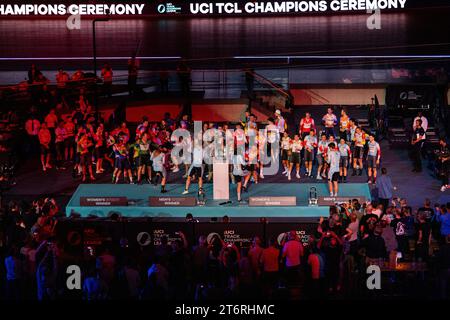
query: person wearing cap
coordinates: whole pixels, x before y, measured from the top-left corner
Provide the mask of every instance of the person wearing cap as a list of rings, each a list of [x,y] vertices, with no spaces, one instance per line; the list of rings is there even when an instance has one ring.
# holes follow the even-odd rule
[[[281,112],[278,108],[275,112],[275,124],[277,127],[280,134],[283,134],[285,131],[286,127],[286,123],[284,118],[281,114]]]

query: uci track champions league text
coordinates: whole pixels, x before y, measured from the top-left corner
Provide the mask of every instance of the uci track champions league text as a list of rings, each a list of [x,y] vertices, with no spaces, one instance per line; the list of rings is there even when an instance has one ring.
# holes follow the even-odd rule
[[[406,8],[408,0],[325,0],[293,1],[250,1],[218,2],[196,1],[186,2],[177,0],[159,3],[135,1],[138,3],[85,3],[69,4],[65,3],[41,4],[30,4],[25,1],[21,4],[0,4],[0,16],[55,16],[78,15],[122,15],[131,16],[172,14],[199,15],[247,15],[270,14],[288,14],[342,12],[340,13],[374,10],[396,10]]]

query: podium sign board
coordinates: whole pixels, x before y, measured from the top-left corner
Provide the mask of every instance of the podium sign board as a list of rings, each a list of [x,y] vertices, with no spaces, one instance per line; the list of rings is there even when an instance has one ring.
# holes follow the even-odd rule
[[[80,197],[80,206],[127,206],[128,202],[127,197]]]
[[[283,196],[273,197],[269,196],[265,197],[261,196],[262,197],[250,197],[249,200],[249,206],[261,206],[265,207],[270,206],[296,206],[296,197],[294,196]]]
[[[330,206],[339,205],[343,203],[347,203],[353,199],[357,199],[360,204],[362,204],[367,201],[366,197],[357,196],[355,197],[343,197],[319,196],[318,199],[318,205],[321,206]]]
[[[195,197],[149,197],[149,202],[150,206],[155,207],[189,207],[196,206],[197,202]]]
[[[214,162],[213,167],[213,200],[229,200],[230,197],[229,192],[229,164],[225,162]]]

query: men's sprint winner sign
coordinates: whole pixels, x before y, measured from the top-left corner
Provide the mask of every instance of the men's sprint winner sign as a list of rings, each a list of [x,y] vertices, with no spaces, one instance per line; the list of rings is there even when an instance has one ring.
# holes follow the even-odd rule
[[[25,0],[19,4],[17,0],[11,0],[12,4],[4,3],[0,4],[0,16],[69,16],[73,15],[88,16],[97,16],[101,15],[120,16],[163,15],[185,15],[200,16],[217,15],[221,16],[228,15],[271,15],[321,13],[338,13],[359,12],[371,10],[399,10],[407,8],[407,2],[415,0],[318,0],[296,1],[247,1],[239,0],[234,2],[192,1],[171,0],[156,2],[144,2],[139,0],[127,2],[120,0],[113,0],[91,1],[87,3],[74,3],[69,0],[55,0],[41,4],[36,0]]]

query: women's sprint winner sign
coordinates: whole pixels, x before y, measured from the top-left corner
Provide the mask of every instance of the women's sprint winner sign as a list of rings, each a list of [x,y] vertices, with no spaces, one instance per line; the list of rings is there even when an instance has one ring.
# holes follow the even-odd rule
[[[119,16],[164,15],[176,15],[176,14],[197,16],[220,15],[275,15],[325,13],[341,13],[358,12],[372,10],[399,10],[407,8],[408,1],[412,1],[413,5],[415,0],[319,0],[297,1],[239,1],[229,2],[168,0],[160,2],[144,2],[140,0],[125,2],[110,0],[96,1],[89,3],[74,3],[67,0],[54,1],[39,4],[37,0],[30,0],[18,3],[18,0],[11,0],[12,4],[4,3],[0,4],[0,16],[69,16],[73,15],[88,16],[98,16],[102,15]]]

